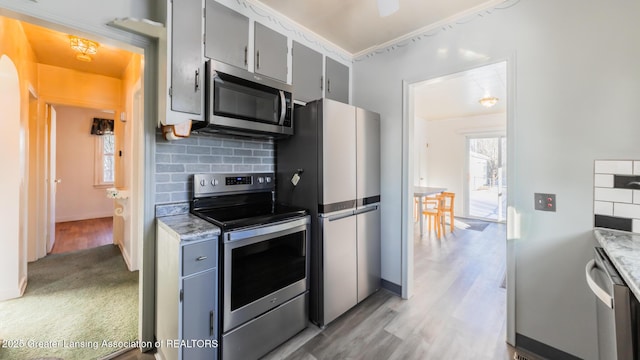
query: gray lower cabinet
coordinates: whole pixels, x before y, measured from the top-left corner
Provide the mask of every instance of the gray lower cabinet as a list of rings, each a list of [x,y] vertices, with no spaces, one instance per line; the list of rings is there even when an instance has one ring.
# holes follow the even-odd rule
[[[156,337],[158,345],[157,350],[157,357],[164,360],[209,360],[218,358],[218,293],[217,238],[198,241],[181,241],[179,237],[173,234],[159,225],[157,229],[156,262]]]
[[[256,22],[254,32],[255,36],[254,39],[255,67],[254,72],[263,75],[285,82],[287,82],[287,75],[288,71],[287,60],[288,48],[287,41],[287,37],[261,24]]]
[[[293,40],[292,51],[292,83],[294,90],[294,99],[299,101],[308,102],[322,98],[323,83],[322,66],[323,57],[322,54],[307,47]]]
[[[349,103],[349,68],[333,59],[326,56],[325,87],[326,91],[324,96],[327,98],[345,103]]]
[[[247,69],[248,65],[249,20],[249,18],[230,9],[214,0],[206,0],[205,5],[205,56],[240,68]]]
[[[168,5],[170,21],[170,68],[169,91],[170,111],[189,114],[188,118],[194,120],[203,120],[204,112],[204,60],[202,54],[202,27],[203,11],[202,0],[171,0]],[[176,123],[181,121],[169,121],[169,123]],[[170,113],[166,116],[171,117]]]
[[[214,268],[197,275],[183,279],[183,339],[214,340],[218,338],[218,330],[216,324],[217,312],[216,305],[217,269]],[[187,360],[208,359],[216,359],[217,345],[212,343],[210,345],[203,343],[201,344],[196,343],[184,348],[183,353],[183,359]]]

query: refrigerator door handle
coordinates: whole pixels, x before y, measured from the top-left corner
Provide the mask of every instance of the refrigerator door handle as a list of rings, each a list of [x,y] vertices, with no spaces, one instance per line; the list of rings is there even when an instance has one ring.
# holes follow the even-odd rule
[[[361,214],[362,214],[378,210],[379,206],[380,205],[374,205],[372,206],[364,207],[356,210],[355,213],[356,215]]]
[[[591,276],[591,272],[596,268],[595,260],[593,259],[587,263],[585,270],[586,281],[587,281],[589,287],[599,300],[603,302],[605,305],[611,309],[613,309],[613,298],[603,289],[595,282]]]
[[[326,217],[329,222],[339,220],[350,217],[355,215],[355,213],[354,211],[350,211],[348,212],[335,215],[331,215]]]

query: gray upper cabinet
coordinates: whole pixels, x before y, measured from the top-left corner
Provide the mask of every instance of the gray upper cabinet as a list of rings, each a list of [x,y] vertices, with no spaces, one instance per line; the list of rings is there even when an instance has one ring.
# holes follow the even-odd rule
[[[327,98],[345,103],[349,103],[349,68],[346,66],[326,56],[326,66],[325,87],[326,91],[325,96]]]
[[[249,18],[236,12],[213,0],[206,0],[205,7],[205,56],[240,68],[248,69]]]
[[[254,41],[255,47],[254,51],[255,55],[255,67],[254,72],[263,75],[285,82],[287,82],[287,75],[288,71],[287,64],[287,59],[288,49],[286,36],[268,28],[262,24],[255,22],[255,36]]]
[[[204,98],[204,60],[202,56],[202,26],[203,12],[201,0],[173,0],[171,8],[171,49],[170,53],[171,59],[170,90],[170,107],[172,111],[190,114],[189,118],[195,120],[202,120],[204,114],[203,110]]]
[[[322,54],[311,49],[293,40],[292,55],[292,84],[294,88],[294,99],[307,102],[322,98],[323,81],[322,70]]]

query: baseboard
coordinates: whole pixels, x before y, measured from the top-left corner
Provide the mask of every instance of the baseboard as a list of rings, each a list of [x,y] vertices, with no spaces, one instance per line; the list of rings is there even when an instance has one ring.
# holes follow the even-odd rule
[[[20,297],[22,297],[23,296],[25,291],[26,291],[27,283],[28,279],[27,276],[23,276],[20,281]]]
[[[135,271],[139,269],[133,269],[133,266],[132,266],[129,253],[127,252],[125,247],[121,244],[117,244],[120,250],[122,256],[126,264],[128,270],[131,271]]]
[[[128,352],[137,349],[135,348],[124,348],[117,351],[99,359],[100,360],[109,360],[117,358],[119,356],[124,354]]]
[[[402,288],[401,286],[391,282],[384,279],[381,279],[381,287],[399,296],[402,296]]]
[[[56,223],[63,222],[78,221],[82,220],[95,219],[100,218],[113,217],[114,215],[113,211],[107,211],[109,212],[90,213],[86,213],[75,215],[56,217]]]
[[[581,360],[580,358],[560,350],[518,333],[516,333],[516,350],[521,349],[528,353],[530,353],[535,356],[534,360],[544,360],[548,359],[559,360]]]

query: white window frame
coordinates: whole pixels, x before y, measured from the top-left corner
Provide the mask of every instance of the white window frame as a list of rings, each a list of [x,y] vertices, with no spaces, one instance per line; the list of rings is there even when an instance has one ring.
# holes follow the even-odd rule
[[[114,145],[115,145],[115,134],[104,134],[106,135],[96,136],[95,146],[94,175],[94,187],[105,188],[113,186],[115,181],[115,153],[116,151],[114,146],[114,154],[106,154],[104,151],[104,141],[107,136],[112,136],[114,140]],[[105,181],[104,176],[104,156],[112,156],[114,159],[114,163],[113,174],[114,178],[113,181]]]

